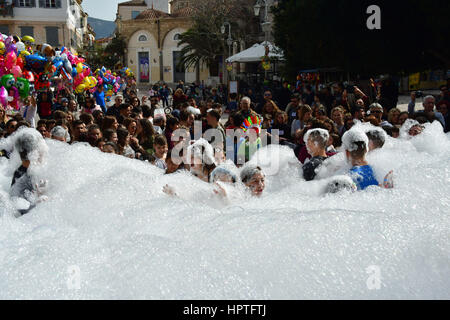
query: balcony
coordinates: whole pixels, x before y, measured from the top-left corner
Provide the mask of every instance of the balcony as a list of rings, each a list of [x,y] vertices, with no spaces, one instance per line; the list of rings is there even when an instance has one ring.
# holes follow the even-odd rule
[[[14,11],[13,13],[14,4],[8,2],[4,0],[0,0],[0,16],[7,17],[14,17]]]

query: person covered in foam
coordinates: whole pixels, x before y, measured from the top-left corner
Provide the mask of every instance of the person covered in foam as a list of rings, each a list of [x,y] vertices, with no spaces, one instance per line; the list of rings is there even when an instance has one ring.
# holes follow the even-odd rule
[[[13,198],[20,198],[26,200],[29,204],[28,208],[17,209],[20,215],[24,215],[34,208],[38,202],[44,201],[46,197],[42,195],[47,183],[46,181],[40,181],[39,183],[35,183],[30,172],[30,168],[34,165],[42,163],[44,155],[46,151],[46,145],[42,137],[38,131],[27,128],[23,128],[16,132],[12,138],[14,139],[14,151],[19,154],[21,163],[20,167],[16,169],[13,175],[10,192],[10,196]]]
[[[303,166],[303,176],[306,181],[311,181],[315,179],[317,172],[319,168],[328,157],[326,151],[327,145],[329,138],[329,134],[327,130],[321,129],[312,129],[307,132],[304,138],[308,153],[313,157],[310,160],[306,160]]]
[[[349,173],[352,179],[357,186],[358,191],[364,190],[369,187],[374,185],[378,186],[379,184],[375,177],[373,169],[366,160],[366,155],[368,152],[369,139],[364,131],[360,129],[351,129],[345,133],[342,139],[347,159],[351,164],[352,166]]]

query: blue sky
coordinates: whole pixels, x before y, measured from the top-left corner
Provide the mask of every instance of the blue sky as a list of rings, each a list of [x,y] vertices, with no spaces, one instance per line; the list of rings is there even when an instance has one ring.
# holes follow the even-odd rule
[[[114,21],[116,16],[117,8],[117,4],[122,2],[126,2],[128,0],[84,0],[82,4],[83,9],[87,12],[90,17],[97,18],[105,20]]]

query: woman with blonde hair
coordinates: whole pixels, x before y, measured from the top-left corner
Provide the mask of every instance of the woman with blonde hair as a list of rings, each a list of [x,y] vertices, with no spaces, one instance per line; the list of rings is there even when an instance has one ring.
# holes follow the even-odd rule
[[[0,103],[0,128],[5,130],[6,124],[8,121],[9,120],[6,114],[6,112],[3,106]]]
[[[262,115],[264,119],[268,119],[268,118],[272,119],[272,120],[276,118],[277,113],[281,111],[278,107],[273,100],[269,100],[265,102],[265,103],[262,110]]]

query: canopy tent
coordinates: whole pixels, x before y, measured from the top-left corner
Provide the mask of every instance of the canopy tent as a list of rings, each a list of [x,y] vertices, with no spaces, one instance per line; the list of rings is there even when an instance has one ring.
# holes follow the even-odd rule
[[[269,48],[269,58],[274,59],[280,60],[284,60],[283,51],[269,42],[264,42],[260,44],[256,44],[249,48],[230,57],[225,61],[228,63],[237,62],[241,63],[252,62],[259,62],[265,55],[266,51],[265,47],[266,43]]]

